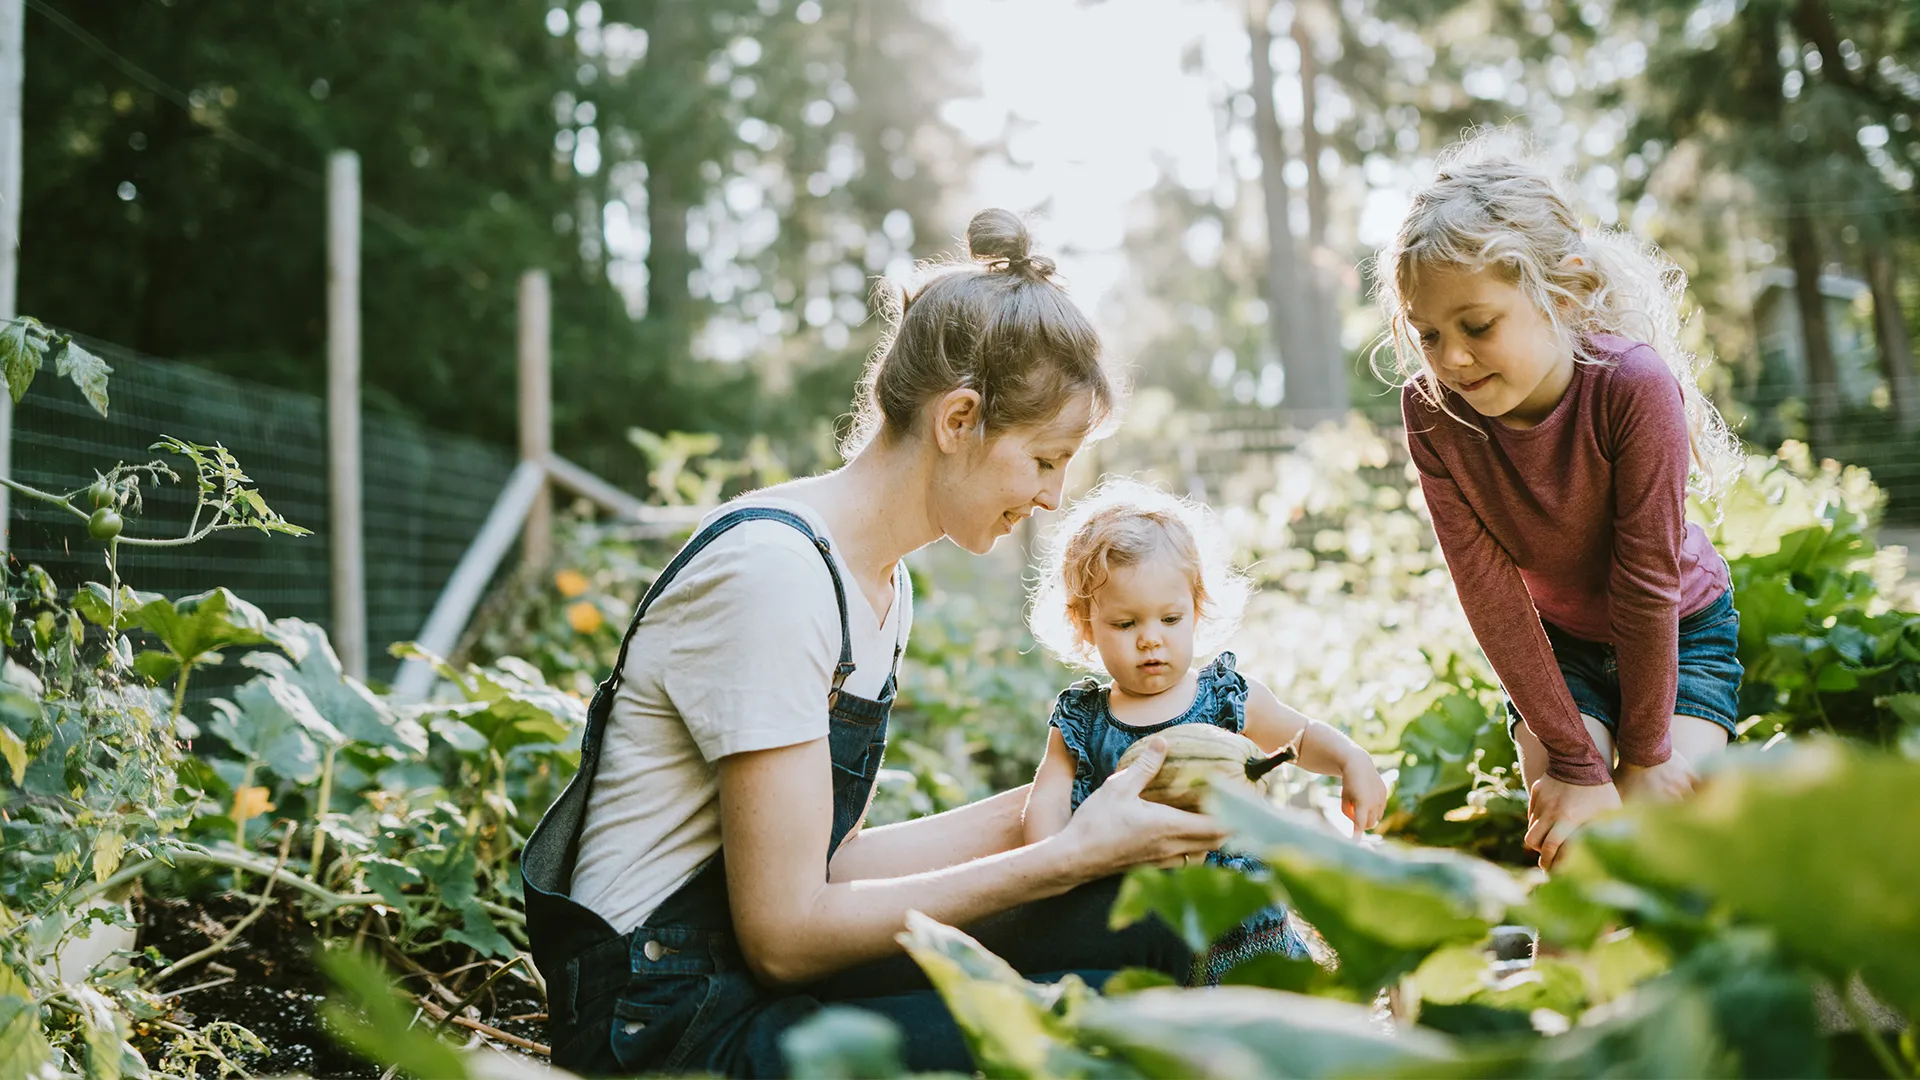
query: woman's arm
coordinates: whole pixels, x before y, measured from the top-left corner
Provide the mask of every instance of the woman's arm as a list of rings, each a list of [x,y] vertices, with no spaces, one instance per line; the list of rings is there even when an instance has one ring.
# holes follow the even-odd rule
[[[1025,805],[1023,821],[1025,843],[1035,843],[1063,831],[1072,817],[1071,794],[1076,772],[1076,764],[1059,729],[1050,725],[1048,743]]]
[[[1016,848],[1027,842],[1022,835],[1022,811],[1027,803],[1030,784],[937,814],[875,828],[860,827],[832,856],[829,879],[833,882],[893,877],[947,867]]]
[[[1066,830],[1043,841],[946,868],[881,879],[828,882],[826,868],[832,811],[831,766],[825,739],[729,756],[719,762],[722,841],[734,925],[747,966],[763,981],[776,984],[799,983],[893,953],[908,910],[919,910],[947,924],[963,925],[1026,902],[1047,897],[1138,864],[1203,853],[1221,844],[1226,835],[1211,819],[1143,801],[1138,794],[1164,760],[1165,741],[1156,739],[1139,761],[1110,780],[1083,805]]]

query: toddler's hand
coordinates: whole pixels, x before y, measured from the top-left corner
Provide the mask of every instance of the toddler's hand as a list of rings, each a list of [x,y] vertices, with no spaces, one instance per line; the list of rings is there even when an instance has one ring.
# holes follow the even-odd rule
[[[1622,799],[1649,799],[1655,801],[1673,801],[1689,795],[1694,791],[1698,778],[1690,763],[1679,753],[1673,752],[1667,761],[1656,765],[1643,767],[1624,764],[1615,771],[1615,782]]]
[[[1380,824],[1388,794],[1386,783],[1369,755],[1362,752],[1356,754],[1343,770],[1342,809],[1353,823],[1355,840]]]
[[[1557,859],[1564,843],[1578,828],[1591,818],[1621,805],[1619,792],[1613,783],[1588,786],[1571,784],[1548,776],[1535,781],[1530,789],[1529,826],[1524,842],[1527,849],[1539,852],[1541,868],[1550,870]]]

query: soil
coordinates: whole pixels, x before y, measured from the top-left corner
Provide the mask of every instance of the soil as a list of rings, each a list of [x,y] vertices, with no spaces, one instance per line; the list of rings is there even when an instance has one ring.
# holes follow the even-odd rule
[[[277,903],[221,953],[168,979],[168,988],[184,989],[226,977],[215,965],[232,969],[232,980],[170,999],[175,1023],[196,1028],[217,1020],[240,1024],[269,1046],[268,1054],[246,1053],[231,1056],[255,1074],[378,1079],[384,1068],[363,1060],[336,1038],[318,1011],[332,989],[312,959],[320,945],[313,926],[291,904]],[[136,947],[157,949],[169,962],[201,950],[220,937],[251,908],[251,900],[227,894],[194,902],[146,897],[135,902],[141,925]],[[540,992],[509,975],[498,980],[473,1003],[483,1023],[536,1042],[546,1041],[541,1019],[515,1019],[545,1012]],[[416,958],[429,971],[450,971],[475,959],[470,952],[448,950]],[[484,978],[487,969],[477,967],[443,982],[460,995]],[[424,979],[395,972],[403,991],[420,992],[427,988]],[[498,1048],[544,1065],[545,1059],[496,1042]],[[150,1058],[161,1046],[136,1044]]]

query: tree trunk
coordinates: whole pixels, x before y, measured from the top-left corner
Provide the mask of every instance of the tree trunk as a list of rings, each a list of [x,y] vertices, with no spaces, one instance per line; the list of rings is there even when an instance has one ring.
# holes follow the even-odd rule
[[[1283,177],[1288,156],[1274,105],[1274,79],[1271,63],[1270,0],[1248,0],[1248,29],[1251,49],[1254,134],[1261,162],[1261,183],[1269,243],[1267,292],[1269,329],[1286,375],[1284,410],[1295,421],[1309,423],[1345,410],[1345,381],[1336,388],[1333,376],[1339,369],[1337,361],[1330,363],[1315,326],[1321,301],[1291,230],[1292,197]]]
[[[1304,271],[1314,288],[1311,314],[1318,351],[1330,368],[1330,407],[1343,413],[1349,405],[1349,378],[1340,337],[1340,315],[1342,295],[1337,268],[1341,261],[1326,246],[1330,211],[1327,187],[1320,163],[1325,141],[1316,126],[1318,61],[1314,49],[1313,21],[1306,3],[1302,0],[1296,3],[1291,33],[1300,54],[1300,80],[1303,107],[1302,156],[1306,171],[1308,226]],[[1314,8],[1327,14],[1337,26],[1342,17],[1336,5],[1328,4]]]
[[[1822,258],[1804,176],[1806,149],[1788,134],[1777,167],[1780,173],[1785,201],[1783,228],[1786,235],[1789,260],[1795,277],[1794,290],[1800,316],[1807,382],[1810,440],[1817,451],[1831,448],[1839,401],[1837,371],[1823,295],[1819,286]],[[1758,61],[1764,68],[1777,124],[1783,134],[1789,133],[1788,102],[1781,89],[1783,77],[1780,59],[1781,29],[1774,12],[1763,8],[1753,16],[1757,21]]]
[[[1869,237],[1865,246],[1867,276],[1873,299],[1876,343],[1881,370],[1888,382],[1898,426],[1903,433],[1920,427],[1920,380],[1916,380],[1915,360],[1904,314],[1899,304],[1897,292],[1897,270],[1892,249],[1882,236]]]
[[[1897,273],[1893,255],[1880,222],[1866,224],[1865,267],[1873,299],[1877,349],[1881,370],[1889,385],[1899,429],[1905,432],[1920,426],[1920,386],[1916,382],[1914,358],[1905,320],[1897,299]],[[1840,36],[1824,0],[1799,0],[1794,13],[1794,26],[1821,53],[1821,76],[1846,91],[1859,93],[1859,81],[1847,67],[1840,48]],[[1864,174],[1877,175],[1856,142],[1848,142],[1853,156]],[[1877,185],[1883,194],[1894,194]]]
[[[1315,125],[1317,110],[1317,85],[1318,63],[1314,53],[1313,36],[1305,16],[1304,5],[1297,4],[1292,26],[1292,36],[1300,53],[1300,80],[1303,107],[1302,146],[1303,159],[1307,172],[1306,191],[1309,223],[1307,237],[1311,249],[1323,248],[1326,244],[1328,209],[1327,191],[1320,167],[1323,140]]]
[[[1789,255],[1795,276],[1795,294],[1801,319],[1808,386],[1809,424],[1810,439],[1817,450],[1830,449],[1839,405],[1837,366],[1833,351],[1823,295],[1819,283],[1822,262],[1813,220],[1804,213],[1798,213],[1790,206],[1786,226]],[[1803,204],[1798,183],[1790,185],[1790,203]]]
[[[651,344],[676,367],[690,352],[693,330],[693,307],[688,278],[696,265],[687,243],[687,212],[702,188],[697,161],[683,149],[689,142],[687,108],[662,110],[642,132],[641,153],[647,167],[647,212],[649,233],[647,303],[644,319]],[[700,57],[695,45],[701,36],[692,21],[702,17],[700,4],[686,0],[657,0],[648,19],[649,58],[678,68],[676,75],[688,87],[701,86]]]

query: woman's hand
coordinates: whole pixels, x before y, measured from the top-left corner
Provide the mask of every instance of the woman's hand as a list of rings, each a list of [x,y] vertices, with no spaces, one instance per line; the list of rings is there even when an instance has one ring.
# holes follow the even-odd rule
[[[1386,783],[1370,756],[1356,747],[1342,769],[1342,810],[1353,823],[1355,840],[1378,825],[1383,815],[1388,793]]]
[[[1143,800],[1139,795],[1164,762],[1167,749],[1165,740],[1154,735],[1136,762],[1112,775],[1082,803],[1061,835],[1085,861],[1090,881],[1142,864],[1179,865],[1191,857],[1200,857],[1220,846],[1228,835],[1212,818]]]
[[[1529,826],[1524,842],[1527,849],[1539,852],[1542,869],[1551,869],[1567,839],[1587,820],[1621,805],[1620,794],[1613,783],[1588,786],[1570,784],[1548,776],[1535,781],[1530,789]]]
[[[1654,801],[1673,801],[1692,794],[1699,779],[1690,763],[1676,751],[1664,762],[1651,766],[1622,765],[1614,771],[1616,785],[1622,799],[1648,799]]]

